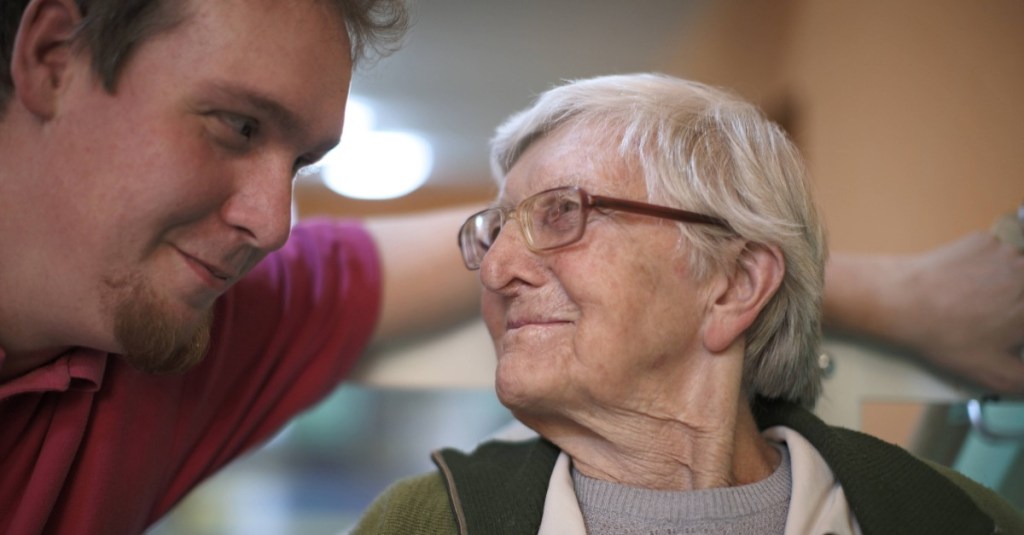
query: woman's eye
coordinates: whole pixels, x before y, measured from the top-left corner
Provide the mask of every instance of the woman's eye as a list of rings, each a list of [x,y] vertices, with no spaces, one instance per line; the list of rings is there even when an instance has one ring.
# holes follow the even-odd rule
[[[496,240],[501,231],[501,227],[500,222],[494,222],[491,226],[486,233],[483,240],[480,241],[484,246],[485,250],[490,248]]]
[[[552,204],[548,208],[545,219],[545,222],[549,224],[555,224],[563,218],[573,216],[579,209],[579,203],[573,200],[563,199],[556,204]]]
[[[317,160],[313,158],[307,157],[301,157],[294,160],[292,172],[294,176],[301,172],[307,167],[317,162]]]
[[[558,211],[559,215],[565,215],[574,213],[578,211],[580,207],[579,202],[573,199],[565,199],[559,204]]]

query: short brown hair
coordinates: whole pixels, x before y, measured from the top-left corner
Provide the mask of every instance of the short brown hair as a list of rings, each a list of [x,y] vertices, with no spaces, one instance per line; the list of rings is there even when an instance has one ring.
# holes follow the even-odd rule
[[[182,20],[181,3],[161,0],[76,0],[83,17],[75,44],[91,54],[93,67],[109,92],[113,91],[120,71],[136,47],[155,34],[171,28]],[[351,44],[351,55],[354,66],[370,56],[385,56],[397,49],[408,25],[408,15],[403,0],[316,0],[330,5],[343,17]],[[0,120],[13,91],[13,82],[10,71],[14,43],[21,19],[29,0],[0,0],[0,74]]]

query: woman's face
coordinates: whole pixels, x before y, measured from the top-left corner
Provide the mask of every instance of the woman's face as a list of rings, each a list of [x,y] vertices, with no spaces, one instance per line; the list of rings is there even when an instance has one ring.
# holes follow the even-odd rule
[[[498,355],[497,389],[500,399],[521,416],[566,415],[600,406],[630,409],[643,406],[681,386],[689,358],[701,345],[700,333],[708,292],[691,277],[685,248],[675,222],[617,211],[592,211],[582,240],[561,249],[539,252],[529,250],[517,221],[510,220],[484,258],[479,272],[483,286],[482,311]],[[648,200],[642,175],[618,155],[613,143],[597,134],[564,126],[532,144],[509,172],[497,204],[510,208],[533,194],[555,187],[577,185],[593,194],[643,201]]]

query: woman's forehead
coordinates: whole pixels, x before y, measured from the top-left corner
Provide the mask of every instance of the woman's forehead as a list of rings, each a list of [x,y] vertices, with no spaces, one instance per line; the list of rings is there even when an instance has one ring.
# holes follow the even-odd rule
[[[578,186],[592,193],[608,195],[625,195],[645,191],[642,178],[636,166],[628,165],[614,144],[597,133],[587,132],[584,128],[558,129],[535,141],[522,155],[512,167],[501,184],[498,199],[503,204],[516,203],[529,196],[551,188],[570,186]]]
[[[570,173],[546,175],[535,180],[518,177],[506,182],[499,192],[493,205],[505,208],[512,208],[533,195],[552,189],[572,186],[577,187],[591,194],[640,201],[647,201],[649,196],[643,179],[640,175],[627,172],[612,174],[596,172]]]

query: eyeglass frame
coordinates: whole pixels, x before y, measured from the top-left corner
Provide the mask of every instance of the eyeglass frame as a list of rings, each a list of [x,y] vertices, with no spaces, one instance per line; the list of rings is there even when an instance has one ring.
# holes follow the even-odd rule
[[[477,218],[485,213],[497,211],[500,215],[499,234],[510,217],[518,220],[528,248],[534,252],[548,251],[562,248],[577,242],[584,236],[588,221],[589,213],[594,209],[607,209],[673,220],[681,222],[714,226],[730,232],[735,232],[725,219],[695,212],[638,201],[591,194],[580,186],[561,186],[539,192],[524,199],[514,207],[510,208],[493,207],[485,209],[470,215],[460,227],[457,237],[458,245],[466,268],[472,271],[480,268],[480,262],[472,265],[463,248],[463,235],[467,233],[465,229]],[[539,197],[563,190],[576,192],[582,201],[581,208],[583,213],[579,232],[571,239],[561,244],[545,247],[536,247],[533,243],[534,239],[530,231],[524,224],[523,214],[526,206]]]

